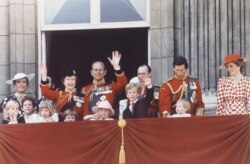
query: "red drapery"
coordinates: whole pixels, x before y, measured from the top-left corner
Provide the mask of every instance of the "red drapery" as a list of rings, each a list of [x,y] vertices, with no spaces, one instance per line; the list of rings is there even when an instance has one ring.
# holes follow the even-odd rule
[[[225,117],[214,116],[212,117],[174,118],[164,119],[149,119],[127,120],[127,125],[124,129],[124,133],[126,160],[126,164],[163,164],[167,163],[174,164],[186,163],[213,164],[250,164],[250,116],[229,116]],[[22,164],[67,163],[72,164],[76,163],[105,164],[118,164],[119,152],[121,144],[121,130],[117,125],[117,121],[88,121],[84,122],[60,123],[52,123],[8,125],[0,125],[0,164],[20,163]]]

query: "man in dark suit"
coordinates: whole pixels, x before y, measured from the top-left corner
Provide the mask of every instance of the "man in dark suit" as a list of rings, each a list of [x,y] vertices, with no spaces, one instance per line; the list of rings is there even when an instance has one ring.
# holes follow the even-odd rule
[[[150,66],[146,64],[142,64],[144,65],[140,65],[137,70],[137,76],[131,79],[130,82],[131,83],[140,83],[142,88],[141,90],[140,97],[139,99],[145,97],[146,95],[146,90],[145,79],[151,78],[151,74],[152,70]],[[154,86],[153,84],[154,92],[154,97],[150,103],[150,105],[148,107],[148,116],[151,117],[159,117],[158,112],[158,99],[159,91],[160,87],[158,86]]]

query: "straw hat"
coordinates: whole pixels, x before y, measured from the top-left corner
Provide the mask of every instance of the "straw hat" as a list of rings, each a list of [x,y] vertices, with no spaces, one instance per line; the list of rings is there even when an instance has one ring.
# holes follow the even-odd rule
[[[29,82],[35,75],[34,73],[28,75],[24,73],[18,73],[16,74],[15,74],[14,78],[10,80],[7,80],[6,83],[9,84],[13,84],[13,81],[23,78],[26,78],[24,77],[28,78]]]
[[[240,54],[230,54],[224,57],[224,63],[219,66],[219,69],[221,69],[225,68],[225,64],[229,63],[236,60],[241,59],[242,59],[244,63],[245,62],[250,59],[247,57],[241,57]]]

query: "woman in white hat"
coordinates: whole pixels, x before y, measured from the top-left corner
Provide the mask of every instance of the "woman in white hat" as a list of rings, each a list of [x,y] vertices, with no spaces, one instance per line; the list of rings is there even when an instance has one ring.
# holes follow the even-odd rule
[[[237,115],[250,114],[250,77],[243,76],[243,73],[245,69],[245,63],[243,62],[247,61],[247,58],[241,57],[240,54],[230,54],[226,56],[225,55],[224,62],[220,67],[221,68],[226,68],[229,74],[229,77],[224,77],[220,78],[218,83],[217,90],[217,105],[216,114],[219,115]]]
[[[23,105],[21,103],[25,95],[29,85],[29,81],[34,78],[35,74],[33,73],[28,75],[24,73],[18,73],[16,74],[15,74],[14,78],[11,79],[6,81],[7,84],[12,85],[13,85],[15,91],[14,95],[12,95],[5,97],[1,103],[0,108],[1,111],[3,111],[3,118],[5,118],[7,117],[6,112],[4,109],[5,106],[9,100],[15,100],[19,103],[20,107]],[[20,113],[21,111],[21,109],[20,108]]]

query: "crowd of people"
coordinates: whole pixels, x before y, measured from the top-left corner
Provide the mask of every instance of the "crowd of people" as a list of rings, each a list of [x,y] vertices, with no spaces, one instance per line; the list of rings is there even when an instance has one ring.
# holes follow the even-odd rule
[[[85,86],[78,92],[76,88],[77,78],[77,72],[73,69],[65,70],[61,76],[61,81],[64,87],[59,89],[55,89],[51,79],[47,74],[47,68],[45,64],[39,63],[39,70],[41,78],[40,86],[42,97],[38,102],[33,96],[26,95],[30,80],[34,79],[34,74],[17,73],[12,79],[5,82],[13,86],[15,93],[4,98],[1,103],[0,109],[3,113],[3,124],[31,123],[50,122],[63,122],[87,120],[111,120],[115,119],[115,113],[121,119],[153,118],[157,117],[165,118],[203,116],[205,108],[202,98],[201,86],[198,79],[188,75],[188,70],[189,66],[185,57],[181,56],[175,57],[173,63],[174,76],[164,82],[161,87],[154,86],[152,82],[151,71],[151,67],[146,64],[139,66],[137,72],[137,77],[132,78],[129,83],[125,73],[120,65],[121,55],[118,51],[112,51],[112,58],[107,58],[113,67],[116,78],[115,82],[107,82],[105,78],[107,71],[103,61],[94,61],[90,72],[94,82]],[[220,70],[226,68],[230,77],[223,77],[219,79],[217,91],[217,102],[216,115],[233,115],[250,114],[250,78],[244,75],[246,58],[242,58],[240,54],[230,54],[224,57],[224,63],[219,66]],[[127,98],[119,101],[119,107],[114,106],[116,99],[124,90]]]

